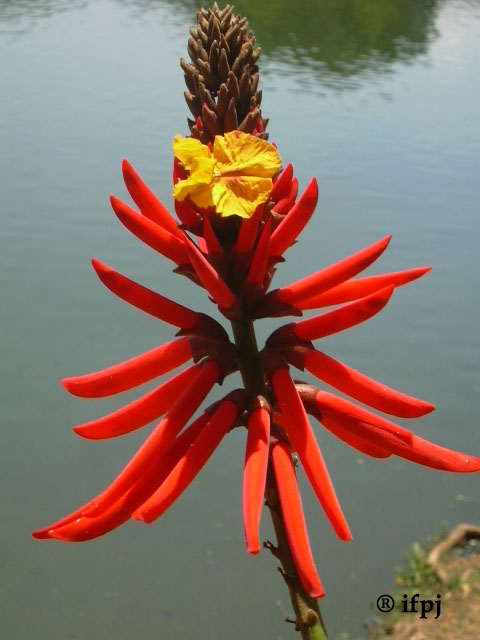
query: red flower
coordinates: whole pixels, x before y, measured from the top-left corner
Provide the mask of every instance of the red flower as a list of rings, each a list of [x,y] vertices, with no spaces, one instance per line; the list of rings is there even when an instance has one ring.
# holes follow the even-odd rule
[[[248,428],[243,483],[243,517],[247,552],[257,554],[260,548],[258,532],[268,467],[271,462],[290,549],[305,591],[313,598],[324,595],[310,551],[291,453],[296,452],[322,508],[340,540],[352,539],[307,415],[311,414],[329,431],[360,452],[379,459],[395,455],[432,468],[455,472],[479,472],[480,459],[445,449],[414,436],[412,432],[331,393],[291,380],[289,365],[306,370],[331,387],[378,411],[403,418],[417,418],[434,410],[433,405],[391,389],[315,349],[311,341],[345,330],[375,315],[385,306],[395,289],[426,274],[428,267],[364,278],[353,279],[382,254],[391,239],[387,237],[341,261],[288,286],[267,293],[277,263],[296,240],[313,213],[319,195],[314,178],[296,202],[298,185],[290,163],[274,181],[269,199],[249,218],[222,218],[210,210],[204,212],[188,200],[174,203],[180,226],[125,160],[123,166],[126,186],[139,211],[111,196],[112,208],[124,226],[146,244],[176,264],[176,271],[203,287],[225,317],[232,321],[235,343],[213,318],[196,312],[138,284],[94,259],[93,268],[109,291],[139,309],[180,329],[175,340],[103,371],[63,380],[62,384],[71,394],[85,398],[107,397],[138,386],[193,360],[192,364],[149,393],[106,416],[74,428],[76,435],[94,440],[120,436],[162,418],[136,454],[107,489],[69,516],[32,534],[37,538],[79,542],[105,534],[130,518],[148,523],[161,516],[189,485],[229,430],[241,424]],[[303,311],[342,304],[327,313],[279,327],[271,336],[253,364],[246,361],[241,336],[252,335],[253,319],[288,315],[301,316]],[[239,369],[246,385],[205,409],[197,419],[187,425],[215,384]],[[174,183],[186,177],[182,166],[175,160]]]

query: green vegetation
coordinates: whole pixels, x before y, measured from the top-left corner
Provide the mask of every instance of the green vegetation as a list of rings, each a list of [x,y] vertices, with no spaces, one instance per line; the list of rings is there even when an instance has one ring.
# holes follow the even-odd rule
[[[397,567],[395,580],[398,590],[392,594],[397,605],[392,612],[365,624],[368,635],[372,640],[379,640],[391,634],[400,616],[399,604],[406,593],[408,598],[418,593],[421,598],[434,598],[436,593],[445,593],[445,585],[441,584],[432,568],[427,562],[428,555],[433,548],[448,536],[448,526],[445,522],[428,538],[414,542],[411,546],[403,555],[403,563],[401,567]],[[449,591],[458,588],[458,582],[455,578],[448,586]]]

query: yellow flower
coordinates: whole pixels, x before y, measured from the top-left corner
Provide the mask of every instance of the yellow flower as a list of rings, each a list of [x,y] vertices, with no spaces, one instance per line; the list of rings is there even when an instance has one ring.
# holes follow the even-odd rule
[[[251,217],[259,205],[267,201],[272,188],[272,177],[281,169],[281,160],[274,147],[260,138],[238,131],[233,131],[215,137],[212,153],[207,146],[192,138],[183,138],[178,135],[174,137],[173,148],[175,157],[181,162],[188,173],[187,179],[179,181],[174,187],[173,196],[177,201],[182,201],[188,196],[198,206],[202,208],[214,207],[217,213],[224,217],[236,215],[246,218]]]

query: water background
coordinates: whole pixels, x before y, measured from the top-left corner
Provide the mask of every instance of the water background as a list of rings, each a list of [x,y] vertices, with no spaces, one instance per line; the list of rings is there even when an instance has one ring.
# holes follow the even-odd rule
[[[164,202],[170,203],[172,135],[187,132],[183,77],[178,65],[198,3],[143,0],[0,1],[0,400],[1,412],[0,633],[7,640],[115,640],[289,638],[294,632],[282,619],[290,612],[287,592],[267,551],[254,558],[245,553],[241,517],[241,479],[245,435],[239,430],[228,437],[194,484],[160,521],[148,528],[131,522],[108,536],[80,546],[34,541],[28,533],[71,511],[104,488],[144,440],[145,431],[114,441],[91,443],[73,436],[71,426],[104,414],[135,396],[90,402],[69,397],[58,384],[62,377],[100,369],[171,339],[174,331],[113,298],[98,282],[88,261],[92,255],[139,281],[198,310],[211,311],[206,296],[123,229],[109,208],[108,193],[127,199],[120,172],[121,159],[126,156]],[[393,232],[392,244],[369,274],[432,264],[432,274],[397,292],[387,308],[367,324],[324,341],[325,351],[389,385],[437,404],[436,413],[412,424],[417,434],[453,448],[480,454],[479,417],[480,400],[479,111],[480,2],[453,0],[303,1],[298,9],[288,1],[243,2],[235,6],[248,16],[262,50],[263,115],[270,118],[269,131],[285,162],[292,161],[302,189],[314,174],[320,183],[320,201],[312,222],[277,273],[276,286],[293,281]],[[347,546],[337,541],[302,474],[299,479],[314,554],[327,595],[321,606],[332,638],[346,631],[351,639],[365,637],[362,625],[378,595],[393,592],[394,569],[411,542],[434,531],[440,523],[480,522],[479,479],[432,472],[397,459],[381,462],[362,457],[317,428],[318,438],[355,540]],[[279,322],[259,322],[260,343]],[[272,534],[265,516],[262,539]]]

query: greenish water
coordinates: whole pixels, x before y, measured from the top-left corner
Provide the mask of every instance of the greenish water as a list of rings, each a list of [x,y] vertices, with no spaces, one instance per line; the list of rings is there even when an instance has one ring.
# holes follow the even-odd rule
[[[105,487],[145,438],[144,432],[114,441],[92,443],[75,438],[70,426],[106,413],[124,400],[86,402],[66,396],[58,382],[62,377],[99,369],[171,339],[173,331],[112,298],[99,284],[88,262],[92,254],[146,285],[204,312],[210,309],[204,293],[170,272],[167,264],[125,232],[109,209],[108,193],[125,197],[119,162],[126,156],[166,203],[170,201],[172,137],[186,131],[183,78],[178,65],[197,3],[116,0],[4,2],[0,2],[0,145],[1,229],[0,240],[2,461],[1,465],[0,626],[1,638],[64,640],[211,638],[291,638],[295,632],[282,620],[290,611],[286,590],[267,551],[253,558],[245,553],[241,517],[241,478],[245,434],[235,433],[226,439],[199,478],[162,520],[147,528],[131,522],[110,535],[81,546],[32,541],[28,533],[70,511]],[[366,325],[328,339],[324,350],[384,383],[436,403],[436,413],[410,424],[418,435],[480,456],[478,421],[480,403],[479,114],[480,3],[461,1],[303,1],[297,9],[287,0],[258,3],[241,1],[236,8],[247,14],[264,53],[261,59],[264,116],[270,117],[269,131],[285,162],[292,161],[302,188],[314,174],[320,185],[320,201],[311,224],[275,276],[279,287],[393,232],[392,244],[371,274],[428,264],[435,268],[425,279],[397,292],[386,310]],[[346,546],[336,540],[302,475],[300,481],[312,548],[327,595],[321,607],[332,638],[344,630],[353,638],[363,638],[362,621],[371,615],[370,602],[393,589],[393,570],[404,548],[442,523],[479,522],[479,478],[436,473],[395,459],[383,462],[362,458],[318,429],[318,437],[355,540]],[[279,323],[259,322],[260,342]],[[265,516],[263,539],[272,534]]]

